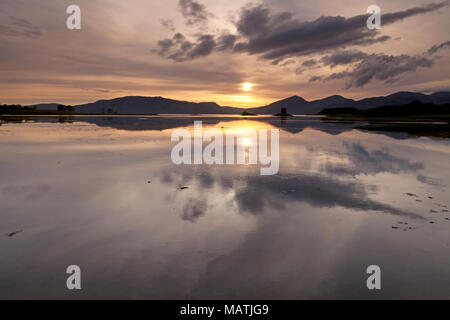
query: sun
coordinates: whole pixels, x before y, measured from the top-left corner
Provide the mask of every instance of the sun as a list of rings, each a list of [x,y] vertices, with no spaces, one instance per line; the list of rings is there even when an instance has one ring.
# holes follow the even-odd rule
[[[251,142],[249,138],[248,137],[244,137],[242,140],[242,145],[245,147],[247,147],[251,145]]]
[[[242,84],[242,90],[246,91],[250,91],[252,89],[253,85],[253,84],[246,82]]]

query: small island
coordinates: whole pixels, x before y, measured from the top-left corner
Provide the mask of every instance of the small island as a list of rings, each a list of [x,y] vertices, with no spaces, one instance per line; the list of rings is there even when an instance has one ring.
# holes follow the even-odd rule
[[[243,116],[256,116],[256,114],[245,111],[240,115]]]

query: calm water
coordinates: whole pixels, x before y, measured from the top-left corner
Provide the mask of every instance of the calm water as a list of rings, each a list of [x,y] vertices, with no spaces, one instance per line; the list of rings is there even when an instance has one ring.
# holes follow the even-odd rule
[[[450,139],[409,138],[404,134],[369,133],[354,129],[359,123],[328,123],[318,118],[305,117],[287,120],[265,117],[244,120],[238,117],[171,117],[129,117],[27,118],[34,121],[3,122],[0,128],[0,298],[63,298],[201,299],[424,298],[450,298],[450,191]],[[280,128],[280,172],[274,176],[260,176],[258,166],[174,166],[170,160],[172,130],[182,127],[192,128],[194,120],[202,120],[205,128]],[[73,264],[82,268],[82,291],[74,292],[66,290],[66,267]],[[382,268],[382,290],[375,292],[366,289],[366,268],[374,263]],[[6,235],[19,230],[23,231],[11,237]]]

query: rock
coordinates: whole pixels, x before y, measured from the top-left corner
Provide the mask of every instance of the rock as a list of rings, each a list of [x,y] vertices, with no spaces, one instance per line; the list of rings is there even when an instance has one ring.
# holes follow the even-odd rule
[[[22,230],[17,230],[19,231],[12,232],[8,234],[5,234],[9,237],[12,237],[24,231]]]
[[[419,197],[415,194],[411,193],[405,193],[405,195],[412,197]]]
[[[184,190],[189,189],[189,187],[183,186],[184,187],[179,187],[178,190]]]

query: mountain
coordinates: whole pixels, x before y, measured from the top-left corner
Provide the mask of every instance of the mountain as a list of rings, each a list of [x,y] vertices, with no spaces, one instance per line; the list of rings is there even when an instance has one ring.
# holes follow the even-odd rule
[[[191,102],[168,99],[161,97],[145,97],[135,96],[123,97],[110,100],[102,100],[92,103],[75,106],[78,113],[106,114],[219,114],[240,114],[244,111],[257,114],[275,114],[280,112],[281,108],[287,108],[287,111],[292,114],[317,114],[324,109],[337,108],[353,108],[363,110],[384,106],[404,105],[416,101],[427,103],[441,104],[450,103],[450,92],[439,92],[429,95],[411,92],[400,92],[385,96],[368,98],[357,101],[352,99],[348,99],[338,95],[334,95],[320,100],[308,101],[298,96],[294,96],[260,107],[247,109],[228,107],[223,107],[213,102],[195,103]],[[55,110],[58,104],[49,104],[45,105],[38,105],[40,110],[50,107]]]
[[[309,102],[302,98],[297,96],[294,96],[271,104],[267,106],[256,108],[249,109],[249,111],[254,113],[261,114],[274,114],[279,113],[282,107],[286,107],[289,113],[296,114],[316,114],[326,108],[335,107],[356,107],[356,102],[351,99],[347,99],[343,97],[338,95],[334,95],[323,99]]]
[[[296,113],[296,110],[306,112],[309,102],[302,98],[298,96],[293,96],[286,99],[278,101],[266,106],[262,107],[247,109],[246,111],[253,113],[260,114],[274,114],[279,113],[282,107],[286,108],[292,113]]]
[[[437,92],[431,95],[431,96],[433,100],[433,103],[438,104],[444,104],[449,103],[450,99],[450,92]]]
[[[387,96],[368,98],[358,101],[358,109],[364,110],[378,107],[382,106],[397,105],[404,105],[409,103],[413,101],[419,101],[425,103],[429,103],[434,102],[432,97],[421,93],[405,92],[399,92],[391,95]]]
[[[82,113],[96,113],[100,114],[105,113],[132,114],[240,114],[243,110],[239,108],[222,107],[215,103],[211,102],[197,103],[168,99],[160,97],[146,97],[133,96],[129,97],[124,97],[111,100],[101,100],[94,103],[76,106],[76,111]]]
[[[438,119],[443,115],[444,120],[446,120],[450,111],[450,103],[445,104],[423,103],[417,100],[410,103],[402,105],[383,106],[365,110],[364,109],[348,108],[334,108],[324,109],[320,114],[332,116],[352,116],[375,117],[381,118],[386,117],[398,117],[419,116],[425,118],[430,118]]]
[[[450,92],[440,92],[429,95],[411,92],[399,92],[391,95],[378,97],[368,98],[357,101],[351,99],[347,99],[341,96],[336,95],[323,99],[309,102],[299,97],[295,96],[263,107],[250,109],[252,113],[263,114],[274,114],[276,109],[278,113],[281,106],[288,108],[288,113],[299,114],[316,114],[325,109],[334,108],[354,108],[364,110],[385,106],[403,105],[408,104],[414,101],[419,101],[423,103],[428,103],[441,104],[450,103]]]

